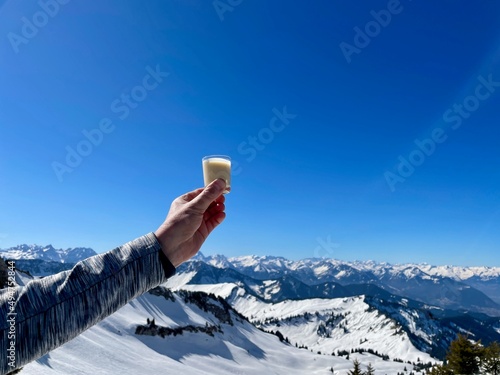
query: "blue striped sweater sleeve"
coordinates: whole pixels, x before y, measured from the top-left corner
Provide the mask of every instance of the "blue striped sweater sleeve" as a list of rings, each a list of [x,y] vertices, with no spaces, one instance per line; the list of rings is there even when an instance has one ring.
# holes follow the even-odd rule
[[[176,270],[164,255],[154,234],[150,233],[105,253],[94,256],[78,263],[71,270],[32,281],[25,286],[0,290],[0,374],[5,374],[34,360],[72,339],[90,327],[119,309],[133,299],[166,281]]]

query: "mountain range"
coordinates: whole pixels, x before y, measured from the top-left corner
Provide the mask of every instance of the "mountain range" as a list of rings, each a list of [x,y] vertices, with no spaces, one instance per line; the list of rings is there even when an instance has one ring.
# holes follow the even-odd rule
[[[17,246],[6,249],[0,249],[0,257],[5,259],[16,260],[16,268],[28,271],[31,275],[44,276],[56,273],[70,269],[79,261],[97,254],[94,250],[90,248],[81,247],[62,249],[56,249],[50,244],[45,246],[21,244]]]
[[[346,375],[353,367],[353,359],[359,359],[363,371],[371,363],[376,375],[403,373],[405,370],[412,371],[417,367],[408,362],[388,360],[377,354],[356,352],[342,355],[321,353],[296,346],[277,332],[270,333],[256,327],[222,299],[208,293],[189,291],[171,291],[163,287],[159,287],[139,297],[71,341],[24,367],[20,374],[29,375],[90,374],[116,374],[133,375],[137,374],[240,375],[268,374],[285,375],[304,375],[327,374]],[[338,303],[344,311],[364,308],[362,299]],[[407,349],[416,356],[419,352],[407,341],[396,354],[404,354]],[[388,329],[379,334],[380,345],[391,342],[391,338],[384,337]],[[420,353],[422,359],[430,359],[425,353]]]
[[[76,368],[66,371],[68,366],[92,366],[86,357],[75,352],[73,341],[91,352],[98,352],[100,346],[120,350],[134,350],[145,353],[145,358],[163,363],[181,360],[185,374],[200,374],[199,360],[210,359],[221,373],[252,373],[244,365],[270,367],[274,373],[322,373],[329,368],[345,375],[352,359],[359,359],[363,365],[375,364],[376,374],[395,373],[407,366],[411,369],[421,369],[444,358],[450,342],[460,333],[468,335],[470,339],[488,344],[493,341],[500,341],[500,308],[497,301],[500,269],[489,267],[459,267],[410,264],[403,265],[369,262],[347,262],[329,259],[308,259],[293,261],[281,257],[251,256],[228,258],[222,255],[208,256],[199,253],[196,257],[180,266],[176,274],[163,286],[151,292],[153,296],[140,297],[78,338],[58,349],[33,366],[33,373],[81,373]],[[71,264],[42,259],[30,246],[27,260],[23,260],[21,245],[14,250],[1,251],[0,256],[16,254],[18,269],[23,261],[39,262],[45,273],[49,264],[71,266]],[[302,358],[312,364],[306,369],[291,358]],[[295,366],[271,357],[278,352]],[[78,361],[62,365],[67,356]],[[234,369],[231,359],[242,365]],[[105,356],[117,356],[108,349]],[[267,340],[268,332],[276,337]],[[53,372],[48,368],[65,369]],[[230,324],[227,317],[235,315]],[[45,254],[44,247],[36,247]],[[168,341],[168,349],[161,346]],[[219,308],[207,308],[211,304]],[[37,275],[33,267],[30,272]],[[229,348],[229,356],[224,348]]]
[[[288,275],[308,285],[314,285],[330,282],[335,282],[341,285],[362,284],[374,284],[389,292],[445,308],[485,313],[495,316],[500,316],[500,267],[469,267],[431,266],[427,264],[410,264],[394,265],[386,263],[366,262],[349,262],[326,258],[312,258],[295,261],[288,260],[282,257],[264,256],[246,256],[230,258],[219,255],[205,257],[202,253],[195,258],[215,267],[225,269],[233,269],[244,275],[262,280],[279,278]]]
[[[88,257],[96,255],[96,252],[90,248],[81,247],[62,249],[56,249],[50,244],[45,246],[21,244],[17,246],[6,249],[0,249],[0,256],[6,259],[19,260],[17,259],[30,260],[38,259],[45,261],[53,261],[63,263],[75,263]]]
[[[500,340],[500,318],[462,308],[458,310],[442,307],[432,303],[417,300],[381,287],[374,283],[342,284],[332,281],[309,284],[297,278],[298,274],[293,272],[277,272],[273,268],[273,278],[263,279],[263,264],[259,263],[258,277],[247,268],[243,268],[244,273],[234,268],[228,267],[228,263],[216,263],[219,267],[214,266],[210,259],[194,260],[182,265],[175,276],[167,282],[167,286],[174,290],[202,291],[223,297],[238,311],[259,327],[269,330],[278,330],[288,332],[301,345],[312,347],[314,351],[350,350],[376,348],[382,355],[389,355],[389,352],[380,348],[380,331],[374,321],[383,316],[384,324],[392,327],[391,335],[404,333],[407,339],[415,348],[436,358],[443,359],[450,342],[460,333],[466,333],[475,340],[487,343]],[[317,307],[335,301],[349,301],[355,298],[362,298],[363,314],[368,315],[363,319],[367,326],[357,327],[353,335],[356,339],[348,339],[353,329],[349,327],[348,308],[339,316],[339,310],[327,307],[325,313]],[[293,319],[283,312],[283,307],[292,303],[301,305]],[[496,304],[477,290],[471,294],[477,302],[477,295],[485,297],[478,301],[489,306]],[[310,324],[315,327],[305,342],[302,329]],[[422,353],[413,357],[406,354],[403,359],[413,361],[417,356],[422,358]],[[370,340],[370,332],[375,334],[376,339]],[[336,316],[332,323],[330,312]],[[304,267],[300,267],[300,271],[305,271]],[[475,290],[469,286],[466,290]],[[311,317],[317,320],[311,323]],[[478,310],[482,306],[475,305]],[[343,335],[342,341],[337,339]]]
[[[229,258],[222,255],[204,256],[201,252],[194,258],[217,268],[236,270],[244,275],[260,280],[276,279],[288,275],[308,285],[317,285],[333,281],[341,285],[362,284],[374,284],[387,291],[445,308],[479,312],[500,316],[500,267],[474,267],[434,266],[426,264],[406,264],[396,265],[366,261],[349,262],[326,258],[311,258],[295,261],[281,257],[267,256],[245,256]],[[0,249],[0,258],[17,260],[18,268],[26,270],[35,275],[45,275],[72,268],[75,263],[97,253],[93,249],[82,247],[63,249],[56,249],[51,245],[44,246],[23,244],[7,249]]]

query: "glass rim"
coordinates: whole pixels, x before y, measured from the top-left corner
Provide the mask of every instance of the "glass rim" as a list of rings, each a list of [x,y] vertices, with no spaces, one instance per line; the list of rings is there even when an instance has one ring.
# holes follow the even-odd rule
[[[202,161],[213,159],[217,159],[215,158],[231,161],[231,158],[229,156],[225,155],[207,155],[202,158]]]

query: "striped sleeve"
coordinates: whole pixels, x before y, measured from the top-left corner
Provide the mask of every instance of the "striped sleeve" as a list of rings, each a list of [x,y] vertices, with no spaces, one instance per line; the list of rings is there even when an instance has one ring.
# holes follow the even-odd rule
[[[0,374],[5,374],[34,360],[72,339],[101,320],[110,315],[133,299],[164,282],[175,273],[175,269],[164,255],[154,234],[150,233],[105,253],[94,256],[78,263],[71,270],[32,281],[23,287],[0,289]]]

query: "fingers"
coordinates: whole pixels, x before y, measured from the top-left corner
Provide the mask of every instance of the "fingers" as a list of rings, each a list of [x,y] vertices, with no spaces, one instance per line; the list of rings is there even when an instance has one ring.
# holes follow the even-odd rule
[[[210,184],[199,193],[192,198],[192,203],[193,207],[201,212],[205,212],[212,203],[218,199],[219,201],[225,199],[220,197],[226,186],[224,179],[217,179]],[[188,195],[197,193],[199,189],[187,194]]]
[[[186,193],[180,197],[183,200],[187,202],[189,202],[193,200],[195,198],[200,195],[200,193],[204,191],[205,188],[199,188],[187,193]],[[225,199],[224,195],[220,194],[218,198],[216,198],[215,202],[222,202],[222,204],[225,200]]]
[[[222,212],[225,210],[225,206],[224,203],[221,203],[213,202],[209,207],[204,214],[204,220],[209,220],[211,217],[216,215],[217,213]]]
[[[222,211],[217,213],[209,218],[209,219],[205,221],[208,233],[207,235],[211,233],[218,225],[222,223],[226,216],[225,212]]]
[[[224,204],[225,202],[225,195],[220,195],[215,201],[215,203],[220,203]]]
[[[189,202],[191,201],[201,193],[204,189],[205,188],[199,188],[195,190],[194,190],[183,195],[181,197],[184,201]]]
[[[203,220],[205,224],[207,231],[207,236],[220,224],[222,223],[226,216],[225,211],[224,213],[225,207],[225,203],[224,205],[225,197],[222,195],[210,204],[210,205],[205,212],[203,216]]]

